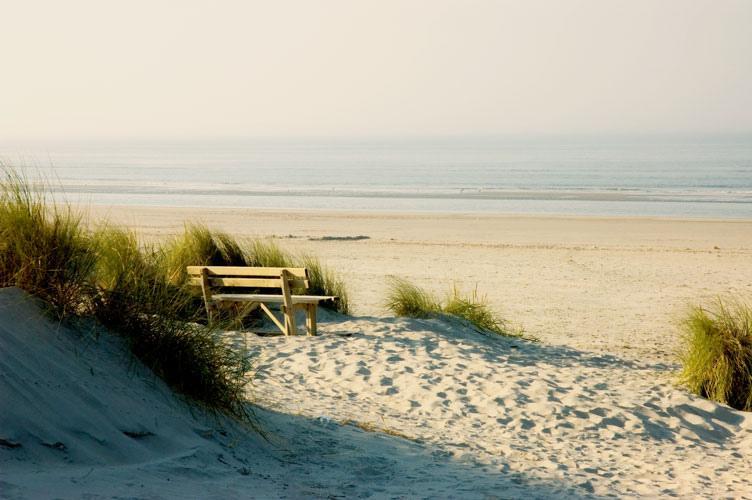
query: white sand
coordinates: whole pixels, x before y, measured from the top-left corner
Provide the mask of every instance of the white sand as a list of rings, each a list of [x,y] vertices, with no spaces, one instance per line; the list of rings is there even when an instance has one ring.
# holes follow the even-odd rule
[[[460,496],[474,498],[537,496],[576,497],[580,490],[566,483],[544,481],[521,473],[499,473],[468,460],[456,459],[431,445],[362,430],[350,425],[341,426],[329,421],[257,410],[259,421],[267,433],[269,442],[226,418],[215,419],[185,405],[128,354],[122,343],[103,332],[99,341],[76,335],[44,318],[40,310],[18,289],[1,289],[0,298],[0,499],[209,498],[447,498]]]
[[[481,335],[461,325],[437,320],[396,320],[364,318],[326,324],[318,338],[248,338],[249,343],[261,356],[256,385],[251,392],[264,406],[311,417],[324,416],[338,421],[351,420],[383,430],[397,432],[431,446],[439,453],[475,461],[489,476],[534,478],[542,484],[577,486],[579,495],[590,491],[596,495],[709,497],[718,496],[752,496],[752,479],[747,472],[752,464],[752,416],[690,395],[671,384],[671,371],[661,364],[635,362],[608,355],[597,355],[567,348]]]
[[[751,462],[752,416],[690,395],[674,384],[678,338],[676,319],[690,302],[712,299],[718,293],[752,294],[752,221],[687,221],[648,219],[302,213],[140,208],[107,210],[112,221],[135,227],[148,237],[161,238],[179,231],[184,220],[202,221],[242,236],[289,236],[278,241],[296,251],[313,251],[342,273],[353,293],[356,317],[345,319],[323,313],[319,338],[258,338],[250,334],[228,333],[228,339],[259,354],[257,377],[248,394],[268,410],[260,410],[261,423],[274,434],[270,445],[226,421],[217,422],[193,416],[160,385],[137,370],[129,375],[121,346],[107,340],[88,349],[33,319],[39,313],[15,306],[0,293],[0,411],[0,437],[23,443],[18,450],[0,446],[0,497],[47,497],[51,486],[63,498],[94,497],[304,497],[547,498],[597,496],[752,497]],[[434,320],[402,320],[382,316],[386,274],[402,275],[441,294],[455,282],[488,293],[490,304],[543,341],[535,344],[484,336],[462,325]],[[121,432],[132,428],[155,433],[135,444]],[[362,241],[316,240],[324,236],[344,236],[369,235]],[[40,445],[41,441],[66,443],[66,453]]]
[[[665,367],[480,334],[458,323],[430,320],[345,319],[332,316],[322,323],[322,337],[260,338],[246,334],[227,334],[232,341],[246,344],[261,357],[255,385],[248,390],[263,405],[289,414],[258,410],[259,421],[269,434],[269,443],[227,419],[215,419],[190,410],[128,355],[121,343],[104,332],[98,341],[77,336],[46,319],[20,290],[0,289],[0,439],[0,498],[299,498],[303,497],[448,498],[551,498],[601,496],[746,496],[752,491],[749,474],[752,417],[688,395],[669,385]]]

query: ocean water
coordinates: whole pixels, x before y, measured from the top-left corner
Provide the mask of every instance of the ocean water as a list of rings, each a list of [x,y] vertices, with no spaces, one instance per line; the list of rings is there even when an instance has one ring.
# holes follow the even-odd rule
[[[510,138],[486,137],[330,139],[253,139],[245,140],[0,142],[0,160],[23,170],[29,178],[45,177],[61,197],[78,202],[97,204],[295,209],[468,212],[533,214],[613,215],[718,218],[752,218],[752,135],[748,136],[544,137]]]

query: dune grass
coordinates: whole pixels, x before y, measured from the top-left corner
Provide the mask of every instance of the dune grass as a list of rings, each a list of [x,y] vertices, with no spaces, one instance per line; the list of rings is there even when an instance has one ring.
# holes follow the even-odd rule
[[[323,265],[317,258],[310,255],[303,255],[298,263],[303,267],[307,268],[309,273],[309,288],[308,292],[313,295],[335,296],[339,298],[333,303],[325,302],[321,303],[321,307],[328,308],[346,315],[350,313],[350,305],[348,293],[344,281],[332,270]]]
[[[13,170],[5,170],[0,186],[0,286],[17,286],[40,298],[48,304],[52,312],[61,320],[83,312],[89,304],[90,290],[90,280],[96,264],[96,252],[82,222],[82,217],[66,207],[60,208],[46,202],[44,194],[35,192],[25,178]]]
[[[299,267],[299,262],[289,253],[284,250],[272,240],[258,239],[253,239],[246,244],[248,248],[247,253],[249,265],[259,267]]]
[[[173,282],[163,251],[157,247],[141,247],[134,233],[122,229],[108,228],[97,231],[94,236],[99,254],[97,261],[96,277],[97,295],[95,301],[94,315],[101,323],[127,340],[133,353],[175,390],[212,409],[231,414],[249,421],[244,394],[248,361],[243,354],[233,349],[223,341],[217,330],[192,322],[200,317],[203,307],[185,287]]]
[[[244,248],[231,236],[223,232],[211,230],[204,225],[196,224],[190,224],[185,226],[183,233],[167,242],[162,251],[162,263],[171,281],[176,284],[183,284],[187,279],[186,267],[190,265],[241,266],[252,265]]]
[[[486,298],[479,295],[476,287],[470,295],[463,296],[457,287],[453,287],[452,291],[443,307],[443,311],[448,314],[464,319],[479,329],[507,336],[519,336],[508,327],[507,322],[491,310],[487,302]]]
[[[744,302],[732,300],[728,301],[720,299],[710,308],[694,307],[688,314],[683,323],[684,334],[683,341],[681,381],[693,392],[703,397],[726,404],[738,410],[752,411],[752,308]]]
[[[217,332],[186,320],[196,318],[196,303],[186,290],[172,282],[161,249],[141,247],[134,234],[118,229],[101,229],[93,233],[86,227],[81,216],[67,206],[49,202],[43,189],[35,190],[25,177],[10,169],[5,169],[0,186],[0,286],[17,286],[43,301],[60,321],[91,317],[126,339],[134,355],[177,391],[207,408],[239,417],[254,425],[245,406],[244,389],[249,360],[222,341]]]
[[[389,287],[386,302],[387,309],[398,316],[424,318],[442,313],[443,309],[438,299],[430,293],[402,278],[398,277],[390,277],[388,280]]]
[[[347,314],[348,302],[343,280],[312,256],[295,257],[268,240],[240,241],[229,235],[198,225],[187,225],[184,233],[162,246],[143,246],[134,233],[121,229],[104,227],[92,232],[86,226],[82,217],[67,206],[50,203],[43,189],[37,190],[17,171],[4,167],[0,187],[0,286],[16,286],[41,299],[60,321],[89,316],[126,339],[134,355],[177,391],[210,409],[241,417],[252,424],[243,396],[250,360],[224,342],[217,328],[201,324],[205,314],[201,296],[187,286],[186,266],[195,264],[310,268],[310,293],[341,296],[339,302],[329,306]]]
[[[425,318],[446,315],[461,319],[480,331],[489,332],[504,336],[517,337],[523,337],[523,332],[512,330],[504,319],[491,310],[485,298],[479,295],[476,288],[470,295],[463,295],[455,285],[443,303],[434,295],[402,278],[396,277],[389,277],[386,305],[387,309],[398,316]]]

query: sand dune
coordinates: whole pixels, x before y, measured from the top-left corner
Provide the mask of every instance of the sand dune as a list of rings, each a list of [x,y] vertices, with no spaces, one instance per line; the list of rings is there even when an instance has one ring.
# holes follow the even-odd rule
[[[578,497],[584,491],[575,485],[510,470],[502,474],[468,458],[464,459],[432,445],[361,429],[353,425],[339,425],[331,420],[256,409],[258,420],[266,433],[267,440],[232,421],[207,415],[176,398],[163,384],[132,358],[120,342],[103,331],[97,341],[72,332],[46,319],[38,307],[18,289],[1,289],[0,300],[0,499],[52,498],[71,499],[130,498],[400,498],[481,498],[534,496],[539,497]]]
[[[102,331],[98,340],[70,332],[45,318],[24,293],[6,288],[0,294],[0,498],[190,498],[363,497],[386,498],[573,498],[606,496],[745,496],[752,490],[748,474],[752,424],[751,416],[689,395],[671,385],[671,367],[567,348],[483,335],[456,321],[325,316],[319,337],[257,337],[250,333],[227,332],[227,339],[257,355],[257,373],[248,395],[264,408],[255,410],[269,441],[226,418],[215,418],[190,408],[130,356],[119,340]]]

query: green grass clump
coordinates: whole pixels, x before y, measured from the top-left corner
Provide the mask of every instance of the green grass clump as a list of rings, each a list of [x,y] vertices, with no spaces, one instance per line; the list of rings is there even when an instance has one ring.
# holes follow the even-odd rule
[[[386,303],[386,307],[396,315],[409,317],[424,318],[442,313],[443,309],[438,299],[430,293],[402,278],[396,277],[389,277],[389,289]]]
[[[299,267],[295,259],[287,252],[280,247],[272,240],[256,239],[248,241],[248,249],[246,253],[249,264],[247,265],[258,267]]]
[[[183,234],[168,242],[163,251],[164,265],[168,272],[171,280],[175,283],[180,284],[184,283],[187,279],[186,267],[190,265],[241,266],[254,265],[241,244],[231,236],[225,233],[211,230],[205,226],[198,224],[186,225]]]
[[[49,305],[53,313],[61,320],[81,312],[88,306],[90,278],[95,266],[96,254],[82,222],[82,218],[67,207],[48,206],[43,194],[33,191],[26,179],[13,170],[5,170],[5,175],[0,184],[0,286],[17,286],[42,299]]]
[[[448,315],[466,321],[480,331],[486,331],[506,336],[522,337],[522,332],[515,332],[510,329],[505,321],[490,309],[484,297],[480,297],[476,289],[471,295],[463,296],[455,286],[444,303],[430,293],[402,278],[392,276],[389,280],[389,289],[387,297],[386,306],[391,312],[399,316],[422,318],[434,316]]]
[[[504,320],[491,310],[487,303],[486,298],[478,295],[477,289],[474,289],[471,295],[463,297],[455,286],[442,310],[446,313],[464,319],[479,329],[492,332],[501,335],[505,335],[509,336],[513,335],[505,320]]]
[[[342,314],[349,314],[350,303],[345,283],[334,271],[326,267],[315,257],[309,255],[304,255],[301,259],[300,266],[307,268],[309,275],[309,288],[308,293],[314,295],[335,296],[339,298],[333,302],[322,302],[321,307],[335,310]]]
[[[95,312],[103,323],[123,326],[130,320],[137,320],[139,315],[158,315],[172,319],[196,321],[200,316],[201,305],[184,285],[175,285],[170,278],[170,270],[164,266],[165,259],[163,252],[157,247],[141,247],[135,233],[117,228],[105,228],[95,232],[93,236],[98,254],[95,277],[97,299]]]
[[[730,406],[738,410],[752,411],[752,308],[747,304],[736,301],[727,303],[719,299],[715,306],[709,309],[698,307],[692,309],[683,323],[684,330],[682,360],[683,367],[680,377],[691,391],[701,396]]]
[[[97,263],[97,295],[94,314],[101,323],[127,340],[134,355],[177,391],[211,408],[242,417],[247,417],[244,402],[245,375],[249,366],[243,355],[224,343],[217,330],[189,321],[200,317],[204,306],[183,286],[174,284],[170,278],[170,270],[163,265],[166,261],[160,248],[141,248],[134,233],[119,229],[99,230],[94,236],[99,252]]]
[[[108,227],[92,233],[85,227],[81,217],[66,206],[58,206],[48,202],[44,190],[36,191],[26,179],[13,170],[6,169],[0,184],[0,286],[16,286],[43,300],[61,320],[91,317],[126,339],[134,355],[178,392],[213,410],[241,417],[250,422],[245,403],[244,387],[249,364],[245,356],[228,346],[216,331],[189,321],[197,316],[196,310],[203,307],[182,285],[173,282],[167,258],[161,249],[141,247],[134,233]],[[218,245],[226,256],[238,251],[220,237]]]

